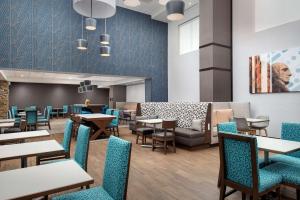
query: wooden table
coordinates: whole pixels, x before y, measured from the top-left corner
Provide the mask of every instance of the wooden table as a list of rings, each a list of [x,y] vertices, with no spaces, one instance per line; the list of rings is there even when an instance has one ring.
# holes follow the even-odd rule
[[[21,117],[25,117],[26,116],[26,112],[19,112],[17,115]],[[39,117],[40,115],[41,117],[42,113],[38,111],[37,114]]]
[[[0,199],[31,199],[56,193],[71,189],[78,188],[92,184],[94,182],[93,178],[78,165],[75,161],[71,160],[66,160],[68,161],[63,161],[49,164],[30,167],[26,168],[0,172],[0,186],[1,190],[0,195]]]
[[[12,123],[13,122],[14,124],[15,120],[16,119],[0,119],[0,123]]]
[[[125,113],[129,115],[130,119],[131,122],[132,119],[132,113],[136,113],[136,110],[123,110],[123,113]]]
[[[266,137],[256,136],[257,140],[257,145],[259,150],[264,151],[264,160],[265,164],[268,164],[269,162],[269,152],[280,154],[284,154],[299,150],[300,150],[300,142],[290,141],[291,140],[286,140],[275,138]]]
[[[75,116],[77,116],[81,118],[83,120],[88,122],[92,122],[93,124],[97,126],[98,130],[92,135],[91,140],[93,140],[97,139],[100,134],[104,132],[105,134],[105,129],[112,121],[112,120],[116,118],[116,117],[112,115],[100,114],[79,114]]]
[[[18,144],[4,145],[0,146],[0,161],[15,159],[17,159],[21,158],[21,167],[23,168],[27,166],[27,157],[44,155],[47,154],[59,154],[63,154],[64,150],[62,146],[55,140],[46,140],[48,141],[43,141],[24,143]]]
[[[12,122],[6,122],[4,123],[0,123],[0,135],[2,133],[2,129],[5,128],[10,128],[14,127],[14,124],[16,123]]]
[[[0,145],[1,143],[10,142],[23,141],[27,139],[37,138],[41,137],[45,137],[50,136],[50,133],[46,130],[37,130],[37,131],[19,132],[14,133],[2,134],[0,136]]]

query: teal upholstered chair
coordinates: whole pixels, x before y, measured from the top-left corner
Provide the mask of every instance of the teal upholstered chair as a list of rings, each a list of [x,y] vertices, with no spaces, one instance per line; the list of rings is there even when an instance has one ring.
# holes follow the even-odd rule
[[[269,166],[266,166],[265,169],[274,173],[280,174],[282,177],[282,184],[292,187],[294,187],[296,190],[296,198],[297,200],[300,199],[300,170],[299,165],[297,166],[293,166],[285,163],[277,162],[279,163],[275,163]]]
[[[12,116],[12,114],[10,110],[9,109],[7,113],[7,118],[10,119],[14,118]]]
[[[20,125],[21,118],[19,117],[18,116],[18,107],[16,106],[11,106],[11,116],[14,120],[15,118],[15,125],[18,126]]]
[[[38,119],[45,119],[47,116],[46,117],[47,113],[47,109],[48,108],[44,107],[43,114],[40,116],[38,116]]]
[[[25,111],[26,115],[26,131],[28,130],[32,130],[32,128],[33,126],[35,131],[37,128],[37,122],[38,120],[37,115],[37,111],[34,109],[28,108],[30,109],[26,109]]]
[[[62,154],[54,154],[45,156],[41,156],[37,157],[37,165],[38,165],[43,162],[48,161],[60,159],[66,158],[70,158],[70,151],[71,141],[73,130],[73,121],[69,119],[68,119],[65,124],[63,140],[61,144],[64,150],[64,153]]]
[[[220,193],[220,199],[225,199],[227,186],[234,189],[242,192],[242,197],[244,200],[247,194],[253,197],[253,200],[257,200],[261,196],[275,189],[280,195],[280,186],[282,179],[281,175],[271,172],[272,166],[269,166],[269,170],[259,169],[258,164],[258,157],[257,142],[255,137],[236,134],[223,133],[219,133],[218,136],[219,138],[220,148],[221,180]]]
[[[63,108],[62,112],[59,113],[62,114],[62,115],[64,118],[66,114],[67,115],[69,112],[69,106],[67,105],[63,105]]]
[[[38,118],[38,124],[41,124],[48,125],[49,130],[51,130],[50,119],[51,118],[52,106],[47,106],[46,109],[46,117],[44,118],[40,117],[42,118]]]
[[[227,122],[223,123],[219,123],[217,126],[218,132],[222,132],[225,133],[223,132],[234,133],[238,133],[237,129],[237,125],[236,122]]]
[[[75,152],[74,159],[83,169],[87,171],[87,162],[88,158],[89,144],[90,128],[86,126],[82,125],[80,125],[78,130],[77,139],[77,143],[75,148]]]
[[[112,133],[112,131],[114,136],[117,130],[117,134],[119,138],[119,119],[120,111],[118,110],[113,110],[113,114],[115,117],[116,118],[112,120],[112,121],[107,128],[109,128],[111,133]]]
[[[300,123],[290,123],[284,122],[286,123],[282,123],[281,132],[281,139],[294,141],[299,142],[300,142]],[[300,167],[300,150],[297,151],[283,155],[275,155],[270,157],[270,160],[273,162],[280,162],[296,166]]]
[[[113,109],[108,109],[110,108],[106,109],[106,113],[104,114],[111,115],[113,114]]]
[[[108,142],[105,165],[104,169],[103,182],[102,186],[100,186],[89,189],[62,195],[52,198],[55,200],[93,200],[97,199],[114,200],[126,200],[128,179],[130,164],[131,147],[131,143],[122,139],[112,136],[111,136]]]
[[[106,110],[110,107],[108,105],[104,105],[101,110],[102,115],[103,114],[106,114]]]

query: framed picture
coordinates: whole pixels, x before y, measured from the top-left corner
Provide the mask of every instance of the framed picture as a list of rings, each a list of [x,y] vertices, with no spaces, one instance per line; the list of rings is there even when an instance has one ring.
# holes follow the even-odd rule
[[[250,83],[249,85],[250,93],[254,94],[261,93],[275,93],[296,92],[300,92],[300,48],[292,48],[284,50],[271,52],[249,57],[249,77]]]

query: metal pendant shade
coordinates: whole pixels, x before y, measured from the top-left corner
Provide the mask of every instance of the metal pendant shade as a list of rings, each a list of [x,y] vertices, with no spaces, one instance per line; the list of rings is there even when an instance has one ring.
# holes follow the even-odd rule
[[[127,6],[132,7],[136,7],[140,5],[141,4],[139,0],[123,0],[124,4]]]
[[[85,23],[85,28],[88,30],[96,30],[96,27],[97,23],[96,19],[92,18],[86,18]]]
[[[87,50],[87,48],[88,44],[86,39],[78,39],[77,42],[77,49],[82,50]]]
[[[113,16],[116,12],[116,0],[92,0],[92,2],[87,0],[73,0],[73,9],[78,13],[86,17],[90,17],[90,14],[93,13],[93,18],[108,18]],[[91,8],[91,4],[93,4],[92,9]]]
[[[170,0],[172,1],[168,1],[166,5],[167,15],[167,19],[171,21],[177,21],[183,19],[184,17],[185,4],[183,0]]]
[[[109,57],[110,56],[110,52],[111,50],[110,46],[101,46],[100,49],[100,56],[105,57]]]
[[[108,45],[110,42],[110,35],[108,34],[101,34],[100,37],[100,43],[104,45]]]

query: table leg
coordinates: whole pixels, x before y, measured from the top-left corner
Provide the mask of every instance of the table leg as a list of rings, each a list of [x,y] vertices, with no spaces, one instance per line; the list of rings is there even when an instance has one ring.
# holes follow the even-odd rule
[[[102,132],[106,132],[105,131],[106,126],[113,120],[101,120],[99,121],[93,121],[93,122],[99,129],[91,136],[91,140],[93,140],[97,139],[99,135],[101,135]]]
[[[21,157],[21,168],[26,168],[27,166],[27,157]]]
[[[268,151],[264,151],[264,161],[265,165],[268,165],[269,163],[269,152]]]

